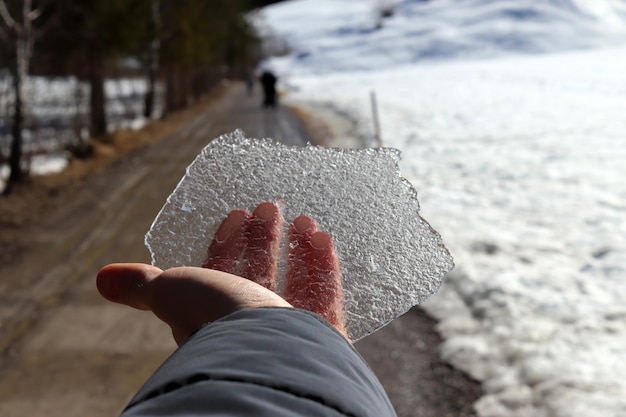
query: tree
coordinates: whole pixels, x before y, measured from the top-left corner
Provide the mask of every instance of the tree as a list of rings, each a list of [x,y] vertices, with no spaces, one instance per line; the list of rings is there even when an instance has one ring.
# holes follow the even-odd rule
[[[137,49],[137,45],[146,39],[148,20],[144,16],[150,16],[152,1],[148,0],[92,0],[88,2],[80,1],[79,3],[83,9],[85,22],[83,35],[89,51],[88,57],[89,79],[91,90],[91,132],[93,137],[98,137],[107,132],[107,124],[105,108],[106,99],[104,90],[105,70],[108,63],[113,59],[124,55],[133,49]]]
[[[253,6],[253,2],[246,0],[214,0],[210,2],[195,0],[165,0],[161,2],[163,16],[168,16],[162,21],[161,62],[166,74],[166,107],[168,111],[174,110],[201,96],[224,76],[241,76],[250,64],[248,61],[254,45],[258,40],[252,27],[245,15]]]
[[[54,3],[59,5],[62,22],[57,32],[46,37],[44,55],[54,62],[66,67],[58,70],[57,74],[66,71],[89,82],[91,88],[90,119],[91,135],[96,138],[106,132],[107,123],[105,110],[104,79],[118,58],[134,57],[140,60],[148,80],[148,87],[144,104],[144,115],[149,118],[153,112],[155,98],[154,91],[158,76],[164,77],[166,87],[166,112],[179,109],[203,95],[225,75],[241,75],[249,66],[254,65],[254,58],[248,58],[257,39],[244,14],[258,5],[259,1],[247,0],[112,0],[58,0]]]
[[[148,50],[147,63],[146,63],[148,78],[148,84],[144,104],[144,117],[149,118],[152,116],[154,107],[156,82],[159,65],[160,48],[161,44],[160,37],[161,23],[160,4],[159,0],[151,0],[151,13],[148,26],[149,30],[150,44]]]
[[[102,137],[107,130],[107,120],[105,108],[105,78],[122,58],[134,58],[142,61],[149,80],[144,112],[148,117],[153,113],[155,84],[158,76],[166,76],[166,110],[175,110],[202,96],[225,76],[242,76],[256,61],[251,55],[258,40],[245,14],[263,2],[256,0],[113,0],[0,0],[0,39],[3,45],[2,56],[8,57],[15,90],[15,102],[11,165],[12,169],[11,180],[21,177],[20,167],[24,110],[24,82],[32,62],[33,71],[39,75],[76,76],[90,84],[90,132],[92,137]],[[58,21],[56,28],[35,44],[39,36],[43,33],[48,21]]]
[[[61,22],[60,30],[46,40],[47,54],[64,57],[64,61],[72,63],[62,71],[67,71],[90,83],[90,132],[92,137],[97,138],[102,137],[107,131],[105,80],[108,71],[118,58],[139,55],[150,39],[150,21],[152,0],[57,0]]]
[[[0,0],[0,39],[4,44],[9,56],[9,69],[11,74],[14,98],[13,119],[11,132],[12,136],[9,161],[10,170],[9,183],[16,182],[22,179],[24,175],[21,165],[23,140],[22,135],[25,99],[24,94],[24,88],[29,72],[29,68],[36,39],[46,32],[50,26],[35,27],[34,23],[42,14],[46,1],[39,2],[39,7],[35,8],[32,0],[19,0],[10,1]]]

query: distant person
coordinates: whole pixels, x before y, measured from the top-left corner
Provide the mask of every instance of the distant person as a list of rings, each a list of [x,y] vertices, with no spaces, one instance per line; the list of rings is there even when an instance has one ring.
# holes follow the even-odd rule
[[[282,216],[276,204],[264,202],[251,213],[244,210],[233,210],[219,227],[209,248],[204,268],[175,268],[164,271],[147,264],[113,264],[102,268],[97,277],[97,288],[107,300],[150,311],[170,326],[179,348],[153,375],[133,398],[123,413],[122,417],[141,416],[187,417],[212,416],[230,417],[319,416],[392,417],[396,415],[380,383],[349,342],[344,326],[343,297],[338,260],[330,234],[319,231],[313,218],[301,215],[290,223],[288,232],[290,249],[287,264],[287,276],[282,298],[273,291],[283,223]]]
[[[263,89],[263,107],[276,107],[277,103],[277,97],[276,88],[277,78],[272,72],[268,70],[264,70],[261,75],[259,79]]]
[[[251,71],[246,71],[245,77],[247,94],[248,96],[252,96],[254,92],[254,86],[255,82],[253,73],[249,72]]]

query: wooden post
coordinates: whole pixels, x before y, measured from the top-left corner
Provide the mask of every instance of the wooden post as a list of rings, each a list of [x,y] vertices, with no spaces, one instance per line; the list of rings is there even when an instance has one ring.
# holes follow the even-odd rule
[[[378,114],[377,100],[375,91],[371,91],[370,96],[371,105],[373,118],[374,132],[374,136],[376,143],[376,147],[383,147],[382,141],[380,125]]]

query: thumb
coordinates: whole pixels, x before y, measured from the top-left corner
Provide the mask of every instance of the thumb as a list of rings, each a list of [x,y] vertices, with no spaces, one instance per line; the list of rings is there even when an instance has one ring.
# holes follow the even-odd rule
[[[136,263],[126,263],[122,264],[111,264],[104,267],[99,271],[96,280],[96,285],[99,292],[104,298],[110,301],[126,305],[141,310],[149,310],[151,309],[148,303],[148,291],[147,284],[161,274],[162,270],[151,265]]]

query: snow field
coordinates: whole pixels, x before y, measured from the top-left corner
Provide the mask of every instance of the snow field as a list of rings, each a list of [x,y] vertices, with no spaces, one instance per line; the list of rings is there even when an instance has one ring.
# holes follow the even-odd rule
[[[509,23],[502,10],[524,10],[525,4],[552,10],[530,24],[544,34],[552,24],[560,31],[596,33],[595,43],[602,44],[601,26],[606,26],[605,47],[564,53],[563,38],[544,38],[546,54],[516,55],[500,51],[497,59],[470,60],[453,49],[445,60],[382,62],[376,54],[367,54],[344,39],[346,32],[327,27],[334,21],[340,26],[353,24],[340,18],[355,2],[347,1],[334,12],[325,9],[323,23],[317,26],[312,2],[301,0],[269,8],[269,19],[277,29],[282,27],[313,56],[293,55],[271,61],[291,90],[289,100],[333,107],[355,118],[364,133],[371,133],[370,90],[377,93],[384,144],[402,150],[401,170],[419,192],[422,214],[442,235],[457,264],[438,294],[422,305],[440,321],[439,328],[445,340],[440,352],[444,358],[482,382],[486,394],[475,404],[480,417],[579,417],[588,416],[613,417],[626,415],[626,279],[626,168],[625,119],[626,97],[626,48],[613,46],[613,35],[621,29],[624,2],[605,0],[600,3],[566,0],[548,2],[471,0],[477,11],[492,10],[490,15],[474,15],[485,27],[450,35],[455,44],[472,41],[472,34]],[[430,12],[437,6],[440,16],[457,21],[461,16],[453,0],[441,0],[420,6],[415,2],[399,2],[408,10]],[[288,13],[308,17],[307,31],[297,35],[279,16]],[[343,54],[326,54],[318,41],[334,35],[337,39],[325,41],[327,45],[344,45]],[[581,46],[590,39],[572,39],[565,49]],[[540,40],[522,30],[515,33],[530,42]],[[480,57],[493,54],[492,48],[474,51]],[[413,22],[408,14],[401,14],[396,21]],[[384,53],[404,46],[392,42]],[[384,42],[368,45],[384,51]],[[394,29],[404,37],[409,29]]]

